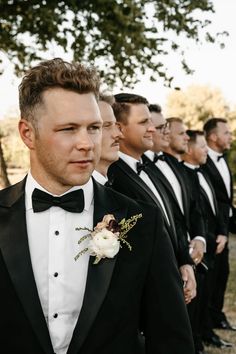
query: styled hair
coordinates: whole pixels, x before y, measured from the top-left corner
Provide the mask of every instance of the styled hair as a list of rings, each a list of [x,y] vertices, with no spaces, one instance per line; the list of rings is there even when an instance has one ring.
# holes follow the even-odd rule
[[[207,120],[203,127],[205,134],[207,140],[211,134],[211,133],[215,132],[215,131],[217,127],[218,123],[227,123],[227,120],[223,118],[209,118],[211,119]]]
[[[160,105],[156,104],[149,104],[148,107],[150,112],[161,113],[162,113],[162,109]]]
[[[122,93],[114,95],[115,99],[115,103],[113,105],[113,109],[115,117],[118,122],[122,122],[123,124],[127,124],[128,122],[128,118],[130,111],[131,104],[132,105],[144,104],[148,106],[149,103],[145,97],[135,94],[125,93]]]
[[[113,95],[109,94],[108,94],[101,92],[99,95],[99,101],[107,103],[112,106],[115,102],[115,99]]]
[[[60,88],[82,94],[93,92],[97,100],[99,95],[100,79],[95,67],[87,67],[79,63],[69,63],[59,58],[56,58],[51,60],[43,61],[36,66],[30,69],[23,78],[19,88],[19,100],[21,117],[32,122],[32,123],[36,128],[37,124],[35,113],[35,108],[39,105],[43,103],[43,92],[52,88]]]
[[[187,131],[186,129],[186,133],[189,137],[189,139],[188,143],[192,144],[196,143],[197,137],[200,136],[204,136],[204,132],[199,130],[192,130],[188,129]]]

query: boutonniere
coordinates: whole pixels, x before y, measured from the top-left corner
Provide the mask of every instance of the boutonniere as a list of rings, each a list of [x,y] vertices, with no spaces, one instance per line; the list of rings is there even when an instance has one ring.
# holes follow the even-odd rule
[[[81,244],[85,239],[89,238],[88,246],[77,254],[74,259],[76,260],[83,254],[87,252],[92,256],[95,256],[94,264],[96,264],[103,258],[112,258],[118,253],[120,248],[122,247],[122,243],[127,246],[130,251],[132,250],[130,243],[126,240],[127,234],[137,223],[138,219],[142,217],[142,214],[138,214],[133,216],[128,219],[122,219],[119,223],[112,214],[108,214],[103,217],[103,220],[96,225],[93,230],[91,230],[85,227],[83,228],[76,228],[77,231],[84,230],[89,231],[89,233],[81,237],[77,244]]]

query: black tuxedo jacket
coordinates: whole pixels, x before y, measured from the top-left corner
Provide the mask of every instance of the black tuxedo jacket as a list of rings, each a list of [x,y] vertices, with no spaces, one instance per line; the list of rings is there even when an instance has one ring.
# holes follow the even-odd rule
[[[207,247],[207,251],[205,255],[204,254],[204,259],[209,267],[213,268],[214,264],[215,256],[215,252],[217,247],[216,238],[220,232],[219,211],[218,205],[214,189],[208,176],[206,172],[201,168],[201,172],[205,179],[212,193],[213,201],[215,212],[215,214],[211,206],[209,198],[207,194],[200,184],[197,172],[190,168],[184,165],[186,172],[189,177],[189,183],[192,183],[193,188],[195,192],[199,202],[199,206],[202,212],[205,225],[205,232]]]
[[[124,245],[120,250],[117,256],[112,259],[101,260],[97,265],[93,265],[93,257],[90,258],[84,300],[67,354],[138,354],[138,344],[137,335],[140,317],[142,316],[146,341],[146,354],[194,354],[190,328],[182,292],[182,284],[169,238],[164,234],[162,216],[153,208],[143,210],[141,206],[124,196],[94,182],[94,225],[101,221],[104,215],[112,214],[119,220],[126,218],[141,212],[143,216],[138,221],[137,225],[129,231],[127,240],[132,246],[131,252]],[[54,354],[46,322],[42,310],[34,278],[29,251],[26,225],[24,183],[23,181],[0,192],[0,320],[1,354]]]
[[[226,160],[226,163],[229,170],[231,182],[230,181],[231,193],[231,198],[229,198],[223,179],[217,168],[212,160],[208,154],[206,165],[205,163],[202,167],[203,171],[205,171],[209,177],[212,185],[214,188],[219,208],[220,231],[219,233],[227,236],[229,231],[236,232],[236,213],[235,209],[232,204],[233,200],[233,182],[231,172]],[[229,216],[230,207],[233,211],[233,216],[231,219]]]
[[[169,224],[164,214],[159,202],[156,197],[151,190],[135,172],[121,159],[118,160],[109,167],[108,174],[109,178],[112,182],[112,188],[121,193],[135,200],[147,203],[158,208],[162,213],[165,223],[165,227],[170,237],[174,250],[179,266],[192,263],[188,254],[188,251],[186,254],[186,248],[182,248],[179,242],[175,227],[175,223],[171,206],[166,192],[162,185],[158,184],[155,178],[149,173],[149,169],[145,169],[145,171],[149,176],[159,193],[162,197],[168,217],[170,223]]]
[[[183,208],[183,213],[180,207],[173,189],[170,183],[160,169],[149,159],[144,155],[142,159],[149,161],[150,168],[158,181],[162,183],[165,188],[172,206],[176,227],[177,233],[180,235],[187,235],[188,232],[191,238],[191,239],[199,235],[204,237],[205,233],[203,217],[197,205],[197,203],[190,185],[189,185],[185,170],[181,163],[179,163],[177,159],[170,154],[164,153],[166,162],[170,167],[174,173],[180,185],[182,194]]]

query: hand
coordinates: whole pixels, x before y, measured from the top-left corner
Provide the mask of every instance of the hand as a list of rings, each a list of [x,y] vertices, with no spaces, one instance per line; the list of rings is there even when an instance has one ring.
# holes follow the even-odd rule
[[[225,235],[218,235],[216,239],[216,243],[218,244],[216,250],[216,254],[220,254],[224,249],[225,245],[226,244],[228,239],[227,238]]]
[[[192,248],[191,257],[196,265],[200,263],[201,262],[204,255],[205,245],[202,241],[197,239],[192,239],[190,243],[190,247]]]
[[[181,266],[180,269],[181,276],[184,283],[184,287],[183,285],[184,290],[184,294],[185,302],[186,304],[190,303],[192,299],[196,296],[196,282],[194,272],[192,266],[188,264]]]

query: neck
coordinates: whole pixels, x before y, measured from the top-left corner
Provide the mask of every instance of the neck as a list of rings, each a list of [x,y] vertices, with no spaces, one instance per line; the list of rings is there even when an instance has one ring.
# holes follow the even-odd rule
[[[164,149],[163,151],[173,156],[180,161],[182,160],[182,158],[181,154],[180,154],[168,147],[169,148]]]
[[[105,177],[107,177],[107,172],[110,165],[111,164],[108,164],[102,161],[100,161],[96,167],[96,171],[98,172]]]
[[[145,151],[141,152],[142,153],[135,151],[134,151],[131,149],[125,146],[120,146],[120,151],[138,160],[140,160],[142,155]]]
[[[184,155],[183,159],[184,161],[194,166],[199,166],[200,164],[188,157],[185,157]]]
[[[225,151],[221,151],[223,150],[217,146],[216,145],[216,144],[210,141],[207,143],[208,147],[209,147],[214,151],[219,153],[223,153]]]

